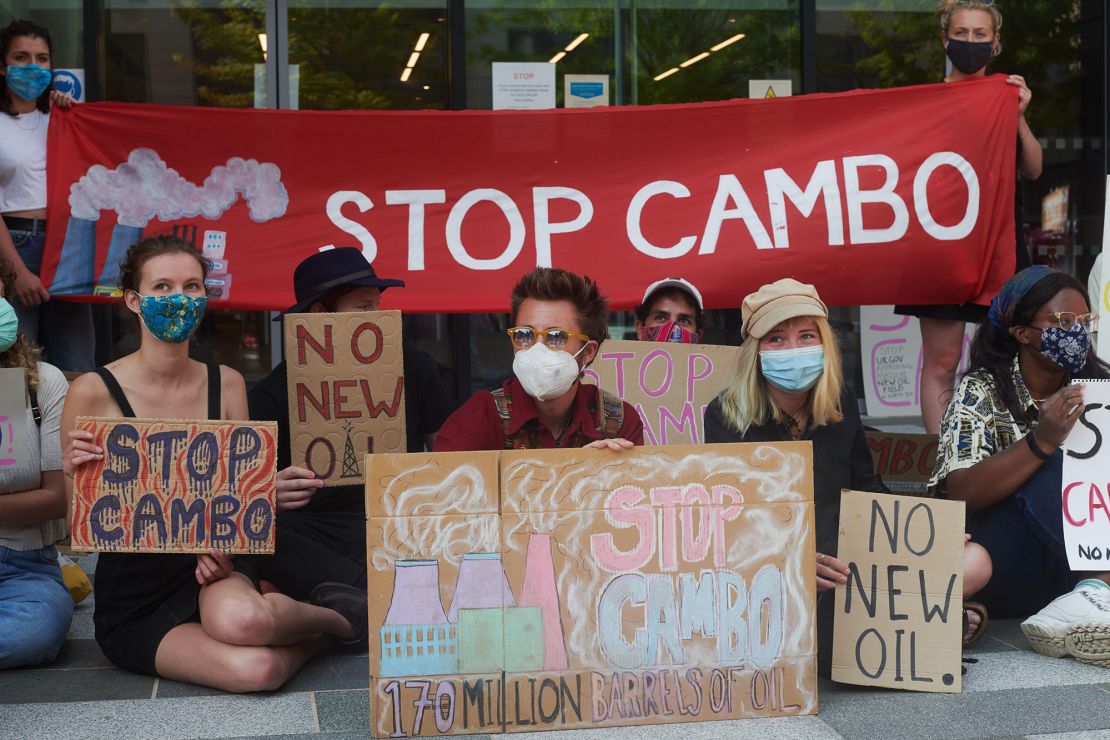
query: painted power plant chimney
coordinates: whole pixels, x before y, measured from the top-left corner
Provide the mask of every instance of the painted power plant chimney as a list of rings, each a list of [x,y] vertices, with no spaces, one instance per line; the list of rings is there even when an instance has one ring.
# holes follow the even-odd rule
[[[48,290],[52,294],[67,295],[93,294],[96,257],[96,221],[70,216],[57,269]]]
[[[551,549],[551,534],[533,532],[529,539],[522,587],[519,605],[523,607],[540,607],[543,629],[543,668],[548,671],[566,670],[568,666],[555,573]]]
[[[500,553],[468,553],[463,556],[454,595],[448,615],[450,623],[457,623],[459,609],[476,609],[510,607],[515,606],[515,601],[502,565]]]
[[[449,624],[440,600],[439,585],[439,566],[437,560],[398,560],[395,564],[394,588],[386,620],[380,630],[381,650],[381,672],[383,676],[428,675],[458,673],[457,637],[454,624]]]

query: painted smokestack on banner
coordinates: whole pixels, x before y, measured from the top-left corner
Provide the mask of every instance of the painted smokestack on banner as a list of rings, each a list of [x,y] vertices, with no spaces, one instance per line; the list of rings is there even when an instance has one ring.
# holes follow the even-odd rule
[[[559,599],[551,550],[552,544],[550,534],[534,532],[529,537],[524,574],[519,605],[539,607],[542,615],[543,633],[543,670],[567,670],[568,664],[565,646]]]
[[[57,269],[48,289],[48,293],[62,295],[79,295],[92,293],[96,258],[96,221],[71,215],[69,219]]]
[[[463,609],[501,608],[515,606],[515,601],[507,580],[501,561],[501,553],[467,553],[463,557],[451,606],[447,617],[452,624],[458,621],[458,610]]]
[[[381,650],[381,671],[383,676],[430,675],[458,672],[458,663],[455,626],[448,623],[439,595],[439,568],[437,560],[398,560],[395,564],[394,588],[386,620],[380,630]]]
[[[117,293],[120,273],[120,265],[124,259],[130,246],[141,239],[143,231],[141,227],[130,226],[122,223],[118,223],[113,229],[106,260],[103,266],[101,274],[96,284],[95,293],[99,295],[111,295]]]

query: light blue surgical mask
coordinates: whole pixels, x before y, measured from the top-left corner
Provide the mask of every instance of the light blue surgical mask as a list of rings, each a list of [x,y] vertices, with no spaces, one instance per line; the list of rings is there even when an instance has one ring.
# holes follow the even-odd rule
[[[15,66],[8,66],[6,72],[6,84],[11,91],[20,98],[27,101],[37,100],[49,86],[53,78],[51,69],[33,64]]]
[[[766,380],[774,386],[786,392],[800,392],[807,391],[815,385],[824,371],[824,354],[823,345],[818,345],[782,350],[760,351],[761,371]]]
[[[14,308],[6,299],[0,297],[0,352],[5,352],[13,346],[17,338],[18,324],[18,318]]]

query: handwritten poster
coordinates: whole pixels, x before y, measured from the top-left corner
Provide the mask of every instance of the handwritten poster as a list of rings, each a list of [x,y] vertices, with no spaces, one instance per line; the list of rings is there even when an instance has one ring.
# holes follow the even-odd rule
[[[865,402],[870,417],[918,416],[921,410],[920,383],[923,355],[919,320],[915,317],[895,315],[892,306],[860,306],[861,359],[864,376]],[[965,329],[963,355],[959,367],[961,373],[966,369],[968,353],[975,329],[975,324],[966,324]]]
[[[632,405],[643,419],[645,445],[697,444],[704,442],[704,415],[706,407],[735,377],[739,348],[731,346],[697,345],[619,340],[605,341],[599,355],[584,373],[585,382],[596,384]]]
[[[850,567],[848,582],[836,588],[832,680],[845,683],[927,692],[960,692],[961,682],[964,502],[917,498],[845,490],[842,495],[838,557]]]
[[[1,368],[0,373],[0,470],[25,463],[30,449],[28,442],[27,415],[28,401],[25,370],[21,368]]]
[[[77,417],[77,429],[93,432],[93,442],[104,450],[104,459],[83,465],[76,470],[71,515],[72,549],[80,551],[127,552],[207,552],[211,547],[232,554],[274,553],[276,449],[277,426],[272,422],[162,420]]]
[[[938,436],[922,434],[901,434],[873,431],[867,431],[866,436],[876,471],[891,492],[922,496],[927,495],[927,485],[935,464],[938,442]]]
[[[292,464],[309,468],[328,485],[358,485],[364,481],[364,455],[381,452],[405,452],[406,442],[401,316],[399,311],[372,312],[287,314],[284,319],[286,364],[287,368]]]
[[[619,454],[598,450],[566,450],[380,455],[368,459],[367,494],[370,613],[371,733],[378,738],[607,727],[816,713],[814,540],[811,447],[806,443],[643,447]]]
[[[1085,409],[1065,441],[1061,497],[1064,535],[1069,564],[1074,571],[1105,571],[1110,560],[1110,445],[1106,444],[1110,436],[1110,381],[1083,380]]]

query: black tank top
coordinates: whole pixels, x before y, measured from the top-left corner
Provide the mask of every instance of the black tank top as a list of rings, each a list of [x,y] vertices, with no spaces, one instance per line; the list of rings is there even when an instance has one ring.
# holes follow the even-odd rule
[[[207,390],[208,402],[207,419],[212,420],[219,420],[221,416],[221,381],[219,364],[207,363]],[[96,367],[95,371],[105,384],[110,395],[126,418],[134,418],[136,415],[117,380],[111,372],[105,367]]]

